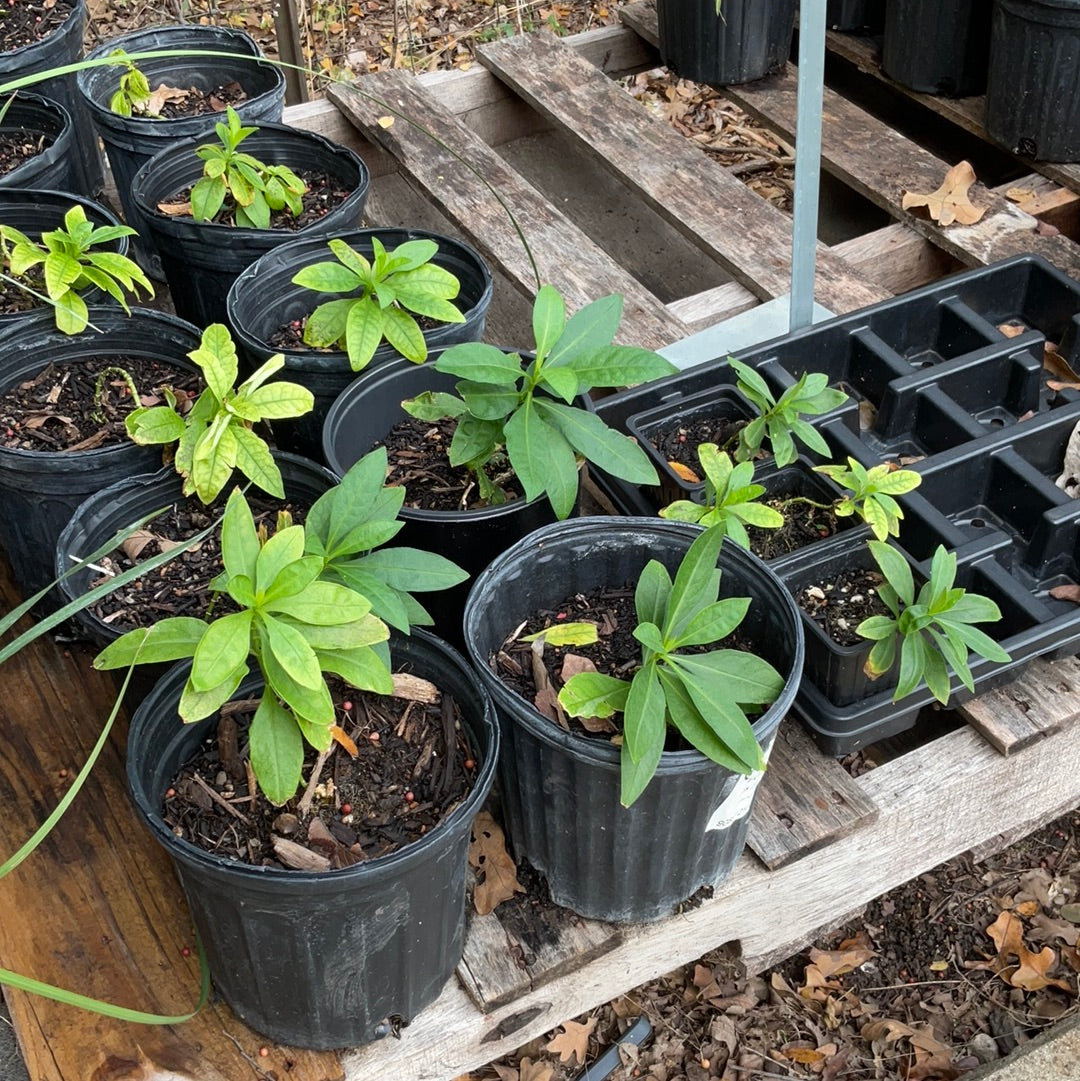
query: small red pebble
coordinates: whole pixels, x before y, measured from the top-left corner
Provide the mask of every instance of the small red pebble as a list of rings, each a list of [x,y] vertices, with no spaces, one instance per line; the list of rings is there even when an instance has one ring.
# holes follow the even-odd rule
[[[463,765],[466,770],[473,770],[476,765],[475,761],[470,758],[464,761]]]
[[[556,614],[556,618],[561,620],[567,617],[567,612],[559,612]]]
[[[343,701],[342,708],[346,711],[351,711],[353,708],[353,703],[350,701]]]
[[[348,803],[344,803],[341,807],[341,814],[343,817],[348,815],[352,813],[352,806]]]
[[[181,949],[182,956],[186,957],[190,956],[191,952],[189,947],[186,946]]]
[[[264,1047],[260,1047],[258,1052],[259,1056],[264,1058],[269,1056],[269,1051],[267,1047],[263,1046]]]
[[[404,797],[407,802],[411,803],[415,801],[415,797],[413,791],[406,791]]]
[[[176,793],[174,788],[170,787],[166,792],[165,795],[167,799],[175,797]]]
[[[380,736],[377,731],[373,731],[368,735],[369,741],[374,743],[379,742]]]
[[[58,772],[59,778],[63,779],[68,776],[68,770],[65,768],[61,768]]]

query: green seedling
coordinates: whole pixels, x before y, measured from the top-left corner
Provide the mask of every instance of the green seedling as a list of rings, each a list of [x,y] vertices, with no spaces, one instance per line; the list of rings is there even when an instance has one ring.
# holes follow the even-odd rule
[[[0,250],[6,270],[17,285],[25,285],[36,296],[43,287],[45,300],[53,307],[57,328],[65,334],[77,334],[88,326],[88,309],[81,293],[95,286],[111,296],[129,313],[127,293],[137,297],[140,288],[153,297],[153,286],[140,267],[132,260],[116,252],[98,249],[122,237],[134,235],[135,229],[120,225],[95,226],[87,217],[82,205],[74,205],[65,213],[63,226],[43,233],[40,243],[36,243],[19,230],[9,225],[0,225]]]
[[[203,333],[200,347],[188,354],[202,372],[206,387],[189,410],[168,387],[164,390],[168,405],[136,408],[125,418],[129,438],[141,445],[176,444],[175,467],[184,480],[183,493],[209,504],[222,490],[237,469],[270,495],[285,498],[281,474],[265,440],[253,428],[260,421],[293,418],[310,411],[314,402],[312,392],[292,382],[268,380],[285,365],[280,353],[268,359],[259,369],[237,387],[239,365],[236,349],[226,326],[212,323]]]
[[[352,370],[361,371],[370,361],[379,345],[385,340],[405,358],[418,363],[427,359],[427,345],[415,315],[420,315],[445,323],[464,323],[465,317],[451,301],[459,295],[460,283],[449,271],[431,262],[439,250],[436,241],[424,239],[407,241],[388,253],[379,239],[372,237],[373,258],[371,262],[338,237],[327,242],[337,261],[318,262],[299,271],[291,282],[319,292],[351,294],[343,298],[324,302],[315,308],[304,327],[304,342],[315,347],[337,346],[347,352]]]
[[[192,216],[199,221],[213,221],[224,208],[233,212],[237,226],[269,229],[272,212],[288,209],[295,217],[303,211],[302,196],[307,189],[304,181],[285,165],[272,166],[239,149],[242,142],[259,129],[243,126],[236,110],[229,106],[227,110],[227,122],[216,122],[215,129],[220,143],[201,144],[194,152],[204,161],[203,176],[196,182],[191,191]]]
[[[322,559],[305,554],[305,529],[298,525],[288,526],[262,542],[244,495],[236,489],[229,498],[222,524],[222,556],[225,569],[214,584],[227,593],[240,610],[209,622],[193,617],[171,617],[121,636],[94,659],[98,669],[126,668],[133,663],[158,663],[190,658],[193,664],[180,700],[179,713],[186,723],[213,716],[236,692],[254,660],[264,679],[264,688],[248,734],[251,764],[260,787],[269,800],[279,806],[293,797],[299,788],[306,743],[322,753],[340,736],[326,674],[337,675],[353,688],[384,694],[392,692],[386,625],[372,614],[369,600],[348,587],[320,579]]]
[[[485,467],[504,456],[530,501],[545,493],[559,519],[569,516],[577,500],[580,458],[616,476],[637,484],[658,484],[657,473],[640,447],[627,437],[609,429],[597,415],[572,404],[576,397],[595,388],[637,383],[673,373],[675,366],[649,349],[612,344],[621,315],[622,298],[614,294],[589,304],[567,319],[564,300],[552,286],[541,287],[532,310],[536,357],[530,362],[481,342],[451,346],[434,363],[436,370],[461,377],[456,385],[457,395],[430,391],[402,404],[409,414],[429,422],[452,416],[457,422],[449,453],[451,465],[467,467],[475,474],[481,498],[490,504],[504,503],[507,494],[489,478]]]
[[[948,704],[951,668],[969,691],[975,691],[968,660],[969,651],[988,660],[1003,663],[1010,660],[1009,654],[987,635],[971,624],[1000,621],[1001,611],[991,599],[954,586],[957,557],[939,545],[933,557],[930,577],[916,595],[911,569],[902,554],[881,541],[869,541],[869,547],[886,582],[877,592],[892,614],[871,616],[856,627],[857,634],[875,643],[863,668],[872,680],[891,670],[899,652],[899,677],[893,700],[898,701],[910,694],[924,681],[939,703]]]
[[[836,483],[850,493],[828,506],[838,517],[857,516],[869,525],[877,540],[884,541],[890,536],[898,536],[903,513],[894,496],[905,494],[915,489],[921,482],[921,477],[915,470],[893,469],[887,464],[880,464],[867,469],[850,456],[847,465],[831,464],[816,466],[815,470],[828,476]]]
[[[712,645],[731,635],[740,625],[750,605],[749,597],[718,599],[721,575],[716,565],[725,531],[715,526],[696,537],[673,578],[658,560],[647,563],[636,586],[635,605],[638,623],[632,634],[642,646],[641,663],[630,681],[595,672],[575,674],[559,692],[559,702],[571,717],[609,717],[620,711],[623,715],[623,739],[621,749],[621,802],[628,807],[640,796],[655,772],[664,749],[669,724],[674,726],[692,746],[723,767],[744,775],[764,768],[764,758],[746,711],[758,711],[774,701],[784,686],[783,677],[766,661],[747,651],[723,648],[702,652],[684,652],[690,647]]]
[[[138,114],[145,114],[152,95],[148,80],[132,59],[121,49],[115,49],[109,55],[126,68],[120,76],[118,87],[110,98],[109,107],[113,113],[128,117]]]

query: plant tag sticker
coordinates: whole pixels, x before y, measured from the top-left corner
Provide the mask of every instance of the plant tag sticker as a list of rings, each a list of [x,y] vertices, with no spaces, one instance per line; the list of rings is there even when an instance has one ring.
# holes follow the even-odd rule
[[[740,777],[729,794],[712,813],[705,827],[705,832],[726,829],[737,823],[749,812],[756,789],[764,774],[762,770]],[[764,756],[767,761],[771,752],[773,743],[764,750]]]

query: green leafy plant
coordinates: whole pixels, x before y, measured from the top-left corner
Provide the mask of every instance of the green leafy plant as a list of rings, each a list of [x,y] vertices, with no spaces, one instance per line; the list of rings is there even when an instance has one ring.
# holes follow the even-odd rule
[[[848,457],[846,466],[838,464],[826,464],[815,467],[816,471],[824,474],[850,493],[831,504],[832,511],[839,517],[857,516],[867,523],[878,540],[885,541],[888,536],[898,536],[903,511],[894,497],[914,490],[921,482],[921,477],[915,470],[893,469],[885,462],[867,469],[853,458]]]
[[[166,387],[167,405],[135,408],[126,418],[127,433],[134,442],[145,445],[177,443],[174,466],[184,478],[183,494],[194,494],[206,504],[215,499],[237,469],[269,494],[284,498],[281,474],[266,442],[252,427],[260,421],[297,417],[311,410],[314,396],[307,389],[287,381],[267,382],[285,363],[280,353],[272,357],[236,388],[239,367],[236,349],[226,326],[213,323],[203,331],[200,347],[188,354],[201,371],[207,386],[189,409]]]
[[[264,678],[264,688],[249,730],[250,759],[257,781],[268,799],[280,806],[294,795],[300,784],[305,742],[321,752],[329,749],[336,735],[336,713],[324,674],[334,673],[352,687],[384,694],[392,692],[386,625],[371,613],[371,602],[350,588],[321,579],[323,560],[305,553],[305,527],[290,524],[262,542],[244,495],[237,490],[230,495],[222,523],[222,556],[225,570],[216,582],[240,609],[209,622],[193,617],[171,617],[121,636],[94,659],[99,670],[191,658],[193,664],[179,703],[181,719],[190,723],[213,715],[237,690],[253,659]]]
[[[242,125],[239,115],[230,105],[227,109],[227,122],[216,122],[215,129],[220,143],[199,145],[194,152],[204,161],[203,175],[193,186],[190,199],[193,217],[200,221],[212,221],[228,202],[238,226],[264,229],[269,227],[272,213],[286,208],[296,217],[303,211],[302,196],[306,190],[305,182],[285,165],[268,165],[239,149],[242,142],[259,129]]]
[[[120,225],[97,226],[87,219],[84,207],[76,204],[65,213],[62,227],[44,232],[38,244],[13,226],[0,225],[0,249],[5,267],[17,284],[30,286],[30,291],[37,295],[35,287],[44,288],[46,301],[53,307],[58,329],[67,334],[79,333],[88,326],[88,309],[81,293],[95,286],[109,294],[128,311],[127,292],[137,297],[140,287],[150,296],[154,295],[153,286],[140,267],[132,260],[116,252],[98,249],[122,237],[134,235],[135,229]]]
[[[464,323],[465,317],[452,302],[461,289],[458,279],[446,269],[431,262],[439,250],[436,241],[425,239],[406,241],[389,253],[380,240],[372,237],[373,258],[371,262],[338,237],[327,242],[337,261],[319,262],[303,268],[292,278],[293,283],[319,292],[351,294],[344,298],[325,302],[316,307],[304,326],[304,342],[317,347],[337,345],[347,352],[352,370],[363,370],[383,340],[412,362],[423,362],[427,357],[427,344],[414,315],[425,316],[444,323]]]
[[[735,465],[727,453],[720,451],[716,444],[706,443],[698,445],[697,454],[706,479],[702,503],[679,499],[659,511],[661,517],[721,529],[724,534],[743,547],[749,549],[750,542],[745,525],[766,529],[778,528],[784,524],[783,514],[757,501],[767,491],[763,485],[753,483],[754,463],[746,460]]]
[[[559,702],[571,716],[606,717],[623,712],[623,739],[621,749],[621,802],[628,807],[638,798],[655,772],[663,752],[669,723],[692,745],[718,764],[743,775],[764,768],[763,754],[745,710],[758,710],[774,701],[784,685],[783,677],[766,660],[739,649],[714,649],[707,652],[685,652],[689,649],[719,642],[737,630],[749,608],[749,597],[719,599],[720,573],[716,565],[725,531],[715,526],[696,537],[672,579],[666,568],[654,559],[645,566],[635,590],[635,605],[638,623],[632,634],[642,646],[641,663],[630,681],[597,672],[575,674],[559,692]]]
[[[767,437],[777,466],[785,466],[797,458],[796,439],[827,458],[831,453],[826,441],[803,417],[820,415],[838,407],[848,400],[847,395],[838,389],[829,388],[827,375],[820,373],[805,373],[777,399],[759,373],[747,365],[732,358],[728,362],[737,374],[737,389],[758,409],[759,415],[740,430],[735,457],[739,462],[757,457]]]
[[[893,700],[898,701],[911,694],[923,680],[938,701],[947,704],[950,688],[949,669],[956,673],[968,690],[975,691],[968,661],[969,650],[990,661],[1009,662],[1010,656],[995,641],[971,624],[1000,621],[1001,611],[991,599],[955,586],[956,556],[940,545],[933,556],[930,577],[916,595],[911,568],[901,553],[881,541],[869,541],[870,548],[886,582],[877,592],[892,614],[872,616],[861,622],[856,630],[859,635],[875,642],[863,670],[874,680],[892,669],[899,648],[899,678]]]
[[[449,453],[451,465],[468,467],[476,477],[481,497],[490,504],[504,503],[506,495],[489,477],[484,467],[507,461],[530,500],[546,494],[558,518],[566,518],[575,506],[579,483],[578,456],[631,483],[658,484],[657,473],[642,450],[630,439],[609,429],[596,415],[571,404],[577,396],[594,388],[636,383],[669,374],[675,369],[667,360],[644,348],[612,344],[621,315],[622,298],[616,295],[601,298],[567,318],[564,300],[552,286],[541,287],[532,310],[536,357],[530,362],[481,342],[452,346],[435,361],[435,369],[462,377],[456,385],[457,395],[430,391],[402,404],[411,415],[429,422],[449,416],[458,420]]]
[[[322,560],[321,578],[347,586],[369,598],[374,614],[405,634],[415,625],[429,625],[434,621],[412,593],[447,589],[467,579],[468,574],[451,561],[439,555],[407,546],[381,548],[404,527],[397,517],[406,496],[404,486],[386,486],[387,449],[377,448],[352,465],[339,484],[325,493],[312,505],[305,522],[305,554]]]
[[[109,107],[112,112],[127,117],[145,112],[152,95],[148,80],[135,63],[123,49],[115,49],[109,55],[126,68],[120,76],[118,87],[110,98]]]

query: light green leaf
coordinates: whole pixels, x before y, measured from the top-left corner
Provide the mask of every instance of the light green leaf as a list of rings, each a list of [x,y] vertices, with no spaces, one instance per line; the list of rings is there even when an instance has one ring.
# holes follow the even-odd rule
[[[198,692],[209,692],[227,680],[239,667],[243,666],[251,649],[251,626],[253,614],[249,609],[224,616],[211,623],[202,636],[194,654],[192,668],[189,680],[191,687]]]
[[[558,695],[559,702],[569,715],[575,717],[594,717],[605,718],[624,710],[631,682],[596,672],[581,672],[567,681]]]
[[[127,668],[133,663],[158,663],[169,662],[192,657],[208,626],[204,620],[191,617],[170,617],[159,621],[148,628],[138,628],[123,635],[108,645],[94,658],[93,667],[99,670],[107,670]]]
[[[296,721],[291,713],[280,704],[270,688],[266,687],[249,729],[250,759],[259,786],[270,801],[277,806],[283,805],[296,794],[300,784],[304,752],[303,741]]]

